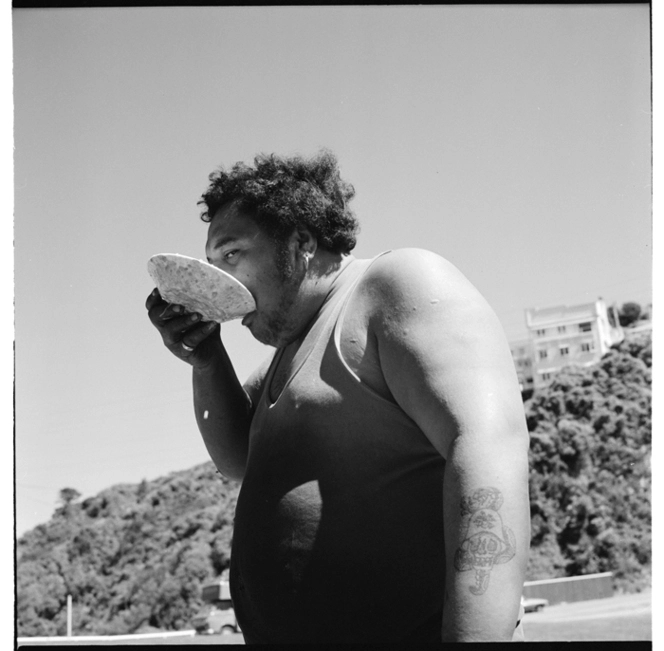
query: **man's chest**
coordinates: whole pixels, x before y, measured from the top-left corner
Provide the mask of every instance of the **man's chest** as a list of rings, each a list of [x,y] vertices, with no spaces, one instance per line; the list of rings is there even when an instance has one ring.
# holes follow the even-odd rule
[[[336,348],[339,356],[348,369],[363,383],[387,400],[394,401],[381,369],[377,340],[369,325],[369,315],[360,294],[350,298],[347,308],[328,336],[329,341],[323,343]],[[290,380],[307,360],[311,343],[306,340],[302,342],[295,342],[287,347],[277,355],[276,363],[268,389],[270,400],[275,402]],[[322,359],[316,358],[310,363],[323,363]]]
[[[295,359],[297,352],[301,349],[301,344],[291,344],[278,354],[275,368],[268,389],[270,401],[275,402],[285,387],[289,379],[295,371]]]

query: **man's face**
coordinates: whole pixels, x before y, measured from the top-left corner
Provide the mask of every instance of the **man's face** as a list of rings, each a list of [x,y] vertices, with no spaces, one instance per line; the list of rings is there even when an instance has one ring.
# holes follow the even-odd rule
[[[242,212],[232,204],[227,204],[219,209],[213,216],[209,227],[206,248],[207,259],[211,264],[233,276],[245,285],[255,299],[256,309],[242,319],[242,324],[249,328],[255,338],[265,344],[280,347],[290,342],[298,328],[297,315],[297,301],[301,279],[294,270],[294,258],[287,245],[279,245],[259,227],[252,217]]]

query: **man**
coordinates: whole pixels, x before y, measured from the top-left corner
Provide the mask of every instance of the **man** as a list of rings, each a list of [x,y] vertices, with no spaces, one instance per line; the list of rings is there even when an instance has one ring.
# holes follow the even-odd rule
[[[166,305],[155,289],[146,302],[150,317],[171,352],[192,366],[196,420],[212,459],[223,474],[242,483],[236,510],[231,566],[231,589],[237,617],[247,643],[376,642],[428,642],[519,639],[515,632],[529,544],[528,437],[520,393],[509,349],[496,316],[481,296],[452,264],[431,252],[414,249],[394,250],[367,261],[352,257],[357,224],[348,206],[355,190],[340,178],[335,157],[326,151],[311,159],[257,156],[254,167],[239,164],[211,175],[202,218],[210,222],[206,250],[209,262],[240,280],[255,297],[256,309],[241,321],[259,341],[277,348],[274,358],[241,387],[219,336],[219,327],[176,305]]]

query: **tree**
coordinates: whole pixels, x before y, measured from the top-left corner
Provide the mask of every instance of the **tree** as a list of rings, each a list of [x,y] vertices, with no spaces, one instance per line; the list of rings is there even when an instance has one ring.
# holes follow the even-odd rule
[[[638,303],[632,302],[627,302],[622,305],[619,316],[620,325],[624,327],[635,323],[639,318],[641,314],[641,307]]]
[[[73,488],[68,487],[60,490],[59,495],[59,501],[65,506],[67,506],[74,502],[81,497],[81,493]]]
[[[60,490],[59,495],[59,502],[62,506],[55,511],[55,514],[67,518],[71,517],[72,513],[72,505],[81,497],[81,493],[73,488],[67,487]]]

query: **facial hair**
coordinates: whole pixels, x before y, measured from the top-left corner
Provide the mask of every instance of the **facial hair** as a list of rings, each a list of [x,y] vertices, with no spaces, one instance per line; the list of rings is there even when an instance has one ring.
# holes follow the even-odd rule
[[[278,307],[269,313],[264,314],[263,319],[264,325],[256,324],[256,328],[252,330],[253,336],[263,344],[276,347],[282,347],[290,343],[296,330],[297,321],[291,310],[296,305],[300,287],[307,271],[298,272],[293,263],[287,245],[277,245],[275,265],[277,273],[281,281],[280,300]]]

